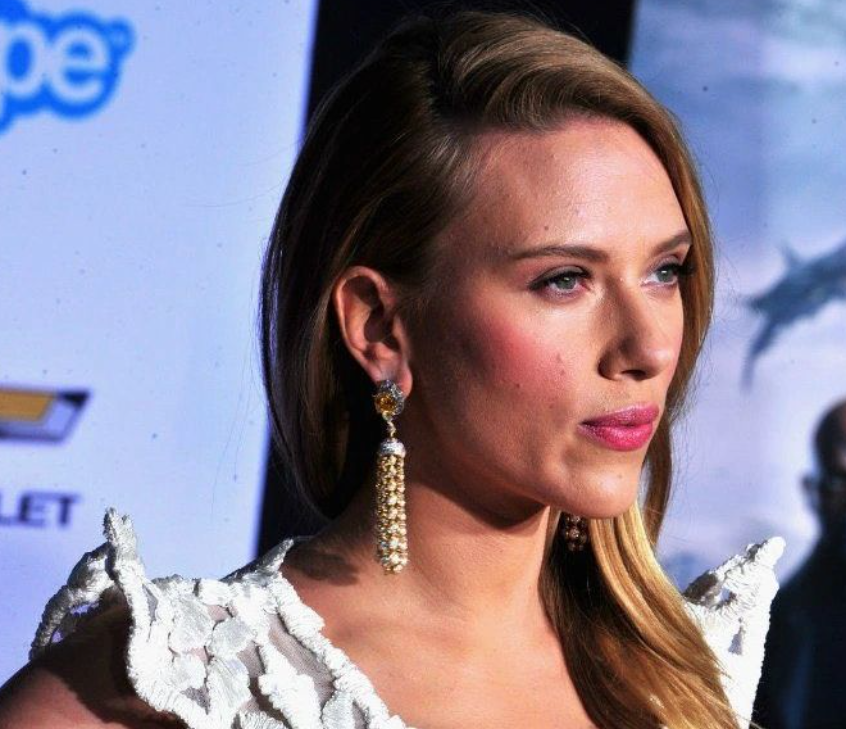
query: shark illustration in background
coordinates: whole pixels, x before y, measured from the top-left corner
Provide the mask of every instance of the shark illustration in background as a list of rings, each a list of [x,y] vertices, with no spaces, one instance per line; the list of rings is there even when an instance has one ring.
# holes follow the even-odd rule
[[[751,345],[745,360],[742,381],[743,387],[748,388],[751,384],[754,364],[758,357],[770,347],[780,332],[800,319],[812,316],[830,302],[840,300],[846,301],[846,241],[832,251],[812,258],[802,259],[788,247],[783,248],[787,267],[782,277],[766,291],[757,295],[745,297],[744,302],[748,308],[764,317],[764,323]],[[846,347],[846,330],[842,342]]]

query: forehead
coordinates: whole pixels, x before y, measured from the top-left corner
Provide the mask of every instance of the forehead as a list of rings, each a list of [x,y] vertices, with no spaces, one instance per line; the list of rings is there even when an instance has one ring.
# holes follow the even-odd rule
[[[464,244],[473,243],[481,250],[506,254],[524,246],[527,238],[577,240],[617,250],[624,241],[627,247],[647,246],[685,229],[684,216],[665,169],[648,144],[628,125],[609,119],[573,119],[552,131],[534,132],[493,131],[480,134],[474,143],[481,162],[475,183],[473,199],[462,217],[451,227],[461,235]]]

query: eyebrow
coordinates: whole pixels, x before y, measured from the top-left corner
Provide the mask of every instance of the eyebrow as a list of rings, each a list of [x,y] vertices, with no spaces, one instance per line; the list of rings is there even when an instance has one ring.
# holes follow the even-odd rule
[[[552,244],[520,250],[510,255],[509,260],[521,260],[529,258],[555,256],[564,256],[583,259],[587,261],[603,263],[608,261],[609,256],[606,251],[589,245],[577,243]],[[653,248],[653,255],[657,255],[671,250],[683,244],[692,244],[692,239],[689,231],[683,231],[659,243]]]

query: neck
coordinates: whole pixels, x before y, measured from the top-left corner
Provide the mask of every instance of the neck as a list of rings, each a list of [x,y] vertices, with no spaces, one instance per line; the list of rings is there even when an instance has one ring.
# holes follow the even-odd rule
[[[374,508],[372,487],[363,487],[347,510],[317,537],[322,549],[345,555],[343,561],[354,574],[356,581],[381,596],[379,601],[390,600],[391,609],[424,613],[451,622],[467,634],[496,635],[499,631],[491,632],[491,624],[521,626],[521,634],[528,627],[546,626],[548,622],[538,586],[545,553],[550,513],[549,507],[541,507],[517,520],[509,521],[473,511],[424,483],[407,480],[406,487],[409,564],[398,574],[387,576],[375,558],[375,539],[372,528]]]

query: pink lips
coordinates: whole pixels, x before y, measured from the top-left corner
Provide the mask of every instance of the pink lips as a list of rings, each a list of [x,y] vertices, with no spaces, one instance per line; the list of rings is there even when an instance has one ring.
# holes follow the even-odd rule
[[[639,449],[648,442],[654,430],[653,422],[660,412],[656,405],[637,405],[593,418],[579,424],[579,429],[586,435],[603,446],[616,450],[626,451]]]

